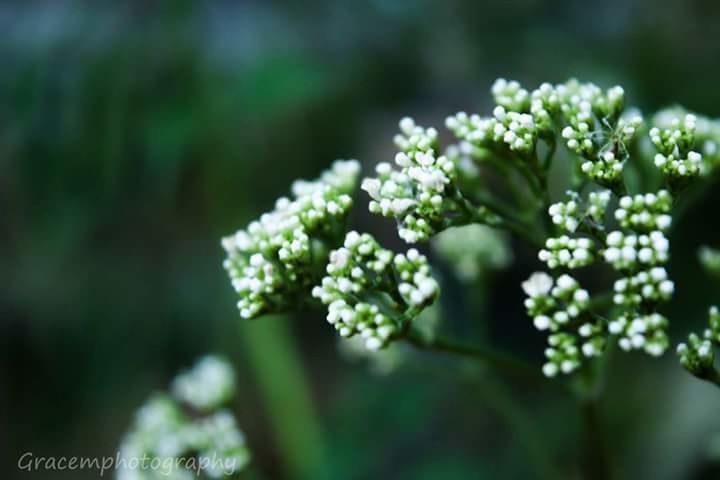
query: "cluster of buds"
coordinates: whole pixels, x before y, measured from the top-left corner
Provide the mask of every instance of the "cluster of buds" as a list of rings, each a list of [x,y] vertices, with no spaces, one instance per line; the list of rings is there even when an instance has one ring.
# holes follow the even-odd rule
[[[672,205],[672,198],[670,194],[667,190],[661,190],[656,193],[647,193],[643,195],[639,194],[634,196],[624,196],[620,198],[618,207],[615,211],[615,217],[623,228],[646,232],[656,230],[666,231],[671,225],[672,219],[669,213]]]
[[[573,80],[556,87],[560,103],[560,109],[567,124],[560,132],[569,149],[585,159],[581,164],[581,170],[592,179],[603,184],[611,184],[617,182],[621,175],[628,156],[626,144],[632,140],[643,122],[642,117],[635,113],[622,116],[624,105],[624,90],[618,86],[613,87],[604,92],[597,86],[591,83],[583,84]]]
[[[451,228],[439,233],[432,241],[433,249],[449,263],[460,280],[470,282],[482,278],[485,273],[492,270],[498,270],[506,267],[512,260],[512,253],[508,245],[506,237],[503,233],[484,225],[472,224],[470,225]]]
[[[674,284],[669,278],[666,270],[663,266],[669,259],[669,242],[664,232],[668,230],[672,222],[670,214],[672,202],[671,194],[663,189],[657,192],[620,197],[614,216],[623,231],[618,230],[608,233],[605,238],[604,260],[622,273],[622,277],[614,282],[613,303],[620,308],[608,325],[609,334],[618,336],[618,344],[624,351],[641,350],[653,356],[660,356],[668,347],[668,319],[656,311],[659,304],[669,300],[674,292]]]
[[[534,326],[541,331],[549,331],[548,344],[545,354],[547,361],[542,370],[546,376],[552,377],[560,372],[568,374],[580,367],[583,357],[593,357],[601,354],[605,345],[605,330],[602,322],[594,320],[589,310],[590,296],[587,290],[583,289],[573,277],[563,274],[555,282],[549,274],[542,272],[536,272],[521,285],[527,296],[525,304],[528,313],[533,319]]]
[[[232,382],[233,373],[230,366],[216,357],[205,357],[189,373],[174,382],[173,395],[159,394],[154,396],[137,412],[133,426],[124,438],[119,450],[121,460],[118,464],[117,478],[121,480],[151,480],[163,475],[179,478],[192,478],[201,475],[211,478],[220,478],[235,475],[251,460],[243,434],[238,427],[232,414],[225,410],[218,410],[220,397],[226,402],[230,398],[215,388],[216,395],[210,402],[205,401],[211,396],[201,390],[217,381],[218,368],[223,370],[221,376],[230,375],[230,380],[223,378],[222,383]],[[192,408],[201,405],[199,411],[207,415],[199,417],[187,414],[182,404]],[[212,378],[201,378],[204,374]],[[184,386],[176,388],[180,382]],[[191,381],[187,375],[194,377]]]
[[[672,178],[680,178],[695,177],[701,174],[703,169],[703,159],[702,154],[694,150],[695,146],[695,133],[697,125],[697,117],[692,114],[686,114],[683,119],[677,117],[672,119],[669,128],[654,127],[649,131],[650,138],[657,151],[654,161],[656,166],[666,175]]]
[[[455,164],[445,156],[436,156],[437,131],[416,126],[412,119],[405,118],[399,123],[402,133],[396,137],[395,142],[401,150],[395,157],[395,165],[400,168],[396,170],[388,163],[379,163],[376,168],[377,178],[366,178],[362,183],[362,188],[372,197],[368,209],[373,213],[396,218],[399,224],[399,236],[409,243],[427,240],[430,236],[447,227],[449,213],[458,209],[459,195],[453,182],[456,176]]]
[[[343,246],[331,252],[327,272],[320,285],[312,289],[312,295],[328,306],[327,321],[334,326],[342,337],[351,337],[358,334],[365,340],[365,346],[372,351],[385,346],[393,339],[399,336],[413,319],[426,307],[433,303],[438,293],[438,284],[431,276],[427,258],[414,249],[410,249],[406,254],[394,254],[389,250],[382,248],[372,236],[351,231],[347,234]]]
[[[671,224],[670,211],[672,200],[669,193],[665,191],[642,195],[620,197],[614,217],[623,229],[605,233],[606,217],[612,194],[608,189],[589,193],[585,201],[575,192],[567,192],[571,200],[551,205],[548,212],[553,224],[566,234],[547,239],[538,256],[550,269],[587,267],[603,259],[624,275],[614,283],[613,304],[620,308],[614,319],[609,322],[581,309],[582,320],[571,321],[573,317],[562,312],[550,314],[545,313],[557,310],[557,287],[552,288],[552,278],[544,274],[535,276],[522,285],[529,297],[525,302],[536,328],[543,330],[548,329],[555,334],[547,339],[551,342],[547,357],[550,361],[543,371],[555,373],[571,371],[580,366],[582,357],[598,356],[602,353],[610,334],[619,336],[618,342],[624,350],[643,350],[652,355],[660,355],[667,347],[667,319],[654,311],[658,304],[670,299],[674,291],[674,285],[663,266],[669,256],[669,242],[663,233]],[[575,285],[564,274],[557,281]],[[596,245],[595,238],[604,241],[604,245]],[[571,236],[578,231],[589,236]],[[583,289],[580,294],[582,299],[588,295]],[[541,290],[531,285],[545,285]]]
[[[540,250],[537,257],[542,261],[546,263],[549,268],[553,269],[561,267],[566,267],[571,269],[580,268],[592,264],[595,259],[593,252],[594,248],[594,242],[589,238],[572,238],[566,235],[563,235],[559,237],[546,239],[545,248]]]
[[[608,330],[611,334],[619,336],[618,344],[624,351],[637,350],[641,349],[653,356],[660,356],[666,349],[668,345],[668,338],[666,332],[668,325],[668,320],[662,315],[656,312],[646,315],[622,315],[608,323]]]
[[[224,266],[230,277],[233,287],[240,297],[238,307],[242,318],[253,318],[263,314],[282,310],[301,293],[306,291],[316,280],[317,267],[314,262],[316,255],[335,246],[334,242],[352,205],[351,194],[360,170],[358,161],[336,161],[317,181],[296,181],[292,186],[293,199],[281,198],[275,203],[275,209],[249,224],[247,228],[222,239],[222,245],[227,254]]]
[[[562,114],[568,125],[562,130],[562,135],[567,141],[568,148],[583,157],[592,158],[596,156],[604,146],[601,133],[610,123],[619,119],[624,107],[624,92],[622,87],[616,86],[609,89],[605,92],[595,84],[589,83],[581,83],[575,80],[571,80],[555,87],[558,95]]]
[[[528,155],[534,151],[538,138],[542,131],[536,123],[532,114],[506,110],[504,106],[497,106],[493,111],[493,117],[482,117],[475,114],[469,115],[463,111],[446,119],[446,127],[454,132],[457,137],[464,140],[477,147],[490,148],[503,146],[522,155]]]
[[[528,108],[530,101],[530,94],[519,82],[512,80],[509,81],[503,78],[498,78],[493,84],[491,88],[491,92],[497,105],[509,110],[522,112]]]
[[[566,202],[558,202],[551,205],[548,209],[548,213],[551,220],[554,225],[558,226],[561,230],[570,234],[574,233],[584,221],[590,222],[593,229],[603,230],[606,211],[612,196],[611,190],[605,190],[593,191],[588,194],[587,201],[583,203],[578,193],[570,190],[565,193],[571,198]]]
[[[586,214],[600,230],[604,229],[603,223],[604,221],[607,208],[612,196],[612,192],[609,190],[602,190],[598,191],[589,192]]]
[[[624,166],[624,159],[619,159],[613,151],[608,150],[599,155],[595,161],[588,160],[581,162],[581,171],[594,180],[605,183],[611,183],[615,181],[621,176]],[[562,132],[565,134],[566,130]]]
[[[718,275],[720,272],[720,250],[706,246],[700,248],[698,253],[700,262],[704,269],[710,273]]]
[[[551,205],[547,210],[552,222],[563,230],[569,233],[574,233],[580,224],[582,215],[580,209],[578,193],[571,191],[566,192],[572,198],[567,202],[558,202]]]
[[[668,279],[667,271],[662,267],[655,267],[646,271],[641,271],[634,275],[616,280],[614,286],[614,291],[613,302],[617,305],[628,307],[637,307],[644,303],[656,303],[662,301],[667,301],[671,298],[674,291],[674,283]]]
[[[642,117],[636,112],[623,113],[625,101],[623,88],[616,86],[605,91],[591,83],[581,83],[575,80],[553,86],[546,82],[530,93],[517,82],[498,79],[491,89],[497,106],[492,117],[482,117],[461,112],[447,119],[446,124],[458,137],[478,147],[490,148],[504,146],[522,155],[534,153],[538,138],[552,137],[554,128],[561,128],[561,135],[567,147],[573,152],[582,157],[581,170],[592,179],[603,184],[614,184],[618,182],[628,156],[626,145],[633,139],[643,123]]]
[[[625,234],[619,230],[608,233],[604,253],[605,260],[618,270],[634,270],[667,262],[669,255],[669,241],[661,231],[657,230],[646,234]]]
[[[679,357],[681,365],[692,374],[699,378],[713,381],[720,382],[720,374],[714,366],[715,356],[714,347],[720,346],[720,312],[716,306],[712,306],[709,311],[709,328],[706,329],[701,337],[694,333],[689,334],[688,343],[680,343],[677,348],[677,353]]]
[[[172,382],[171,389],[175,397],[200,411],[210,411],[225,403],[234,395],[235,389],[234,371],[228,362],[215,356],[206,356],[196,363],[193,368],[178,375]]]

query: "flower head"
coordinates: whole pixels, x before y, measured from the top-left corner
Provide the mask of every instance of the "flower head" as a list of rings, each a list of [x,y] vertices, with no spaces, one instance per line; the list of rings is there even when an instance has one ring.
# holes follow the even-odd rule
[[[404,328],[426,307],[433,303],[438,293],[438,284],[430,275],[430,268],[425,257],[413,248],[405,254],[394,254],[389,250],[382,248],[372,236],[351,231],[347,234],[343,246],[332,252],[326,269],[327,275],[312,291],[312,295],[328,306],[327,320],[344,338],[359,335],[364,339],[366,348],[376,350],[385,346],[402,333]]]
[[[233,369],[227,361],[215,356],[206,356],[196,363],[192,369],[182,373],[173,380],[171,388],[175,396],[182,401],[201,411],[213,410],[233,396],[235,388],[235,382]]]
[[[219,404],[232,396],[232,390],[227,387],[229,378],[234,376],[232,368],[219,358],[210,356],[202,359],[188,372],[175,379],[173,383],[173,395],[157,394],[138,410],[132,428],[125,436],[119,449],[120,458],[126,461],[119,464],[118,478],[122,480],[151,480],[157,478],[158,471],[149,469],[136,459],[142,458],[172,460],[173,471],[164,473],[175,478],[190,478],[201,473],[211,478],[234,475],[247,465],[250,459],[244,436],[231,413],[225,410],[217,410]],[[188,415],[182,407],[181,402],[207,415],[198,417]],[[193,457],[197,469],[192,468],[193,463],[178,461]]]
[[[352,205],[351,194],[359,171],[359,163],[353,160],[337,162],[316,181],[296,181],[292,187],[293,199],[281,198],[276,202],[274,210],[264,214],[257,220],[250,223],[247,228],[223,239],[222,244],[227,253],[224,266],[230,277],[233,287],[240,297],[238,307],[242,318],[253,318],[269,312],[281,310],[303,292],[307,292],[318,277],[318,267],[315,256],[339,243],[338,233]]]

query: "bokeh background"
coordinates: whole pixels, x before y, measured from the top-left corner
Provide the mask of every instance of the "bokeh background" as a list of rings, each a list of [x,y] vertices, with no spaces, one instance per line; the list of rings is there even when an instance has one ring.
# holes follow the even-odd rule
[[[574,404],[554,391],[511,386],[512,400],[523,408],[511,411],[481,370],[458,379],[453,361],[436,355],[413,355],[410,366],[384,376],[339,354],[335,335],[319,313],[241,323],[222,264],[221,236],[239,228],[272,205],[296,177],[312,178],[335,158],[359,158],[368,172],[373,164],[393,157],[392,136],[401,115],[414,115],[421,123],[441,126],[445,116],[460,109],[487,112],[491,82],[500,75],[533,85],[576,77],[605,85],[623,84],[631,103],[647,112],[676,102],[712,116],[720,116],[720,3],[713,0],[493,1],[307,0],[302,2],[252,1],[47,1],[3,1],[0,6],[0,346],[0,450],[5,478],[95,478],[97,472],[17,472],[18,454],[32,450],[36,455],[113,455],[137,407],[201,354],[222,352],[238,370],[239,394],[234,408],[255,457],[249,479],[456,479],[537,478],[537,451],[545,449],[559,478],[573,478],[579,454],[579,414]],[[691,479],[720,478],[720,392],[685,375],[670,354],[659,363],[638,355],[611,358],[601,420],[616,478]],[[487,341],[540,366],[543,341],[523,314],[519,284],[535,266],[532,252],[517,244],[513,266],[473,292],[449,281],[442,295],[456,331],[481,326]],[[695,259],[698,244],[720,245],[717,188],[712,187],[686,215],[672,236],[677,297],[669,307],[674,342],[702,324],[707,305],[720,300],[720,284],[703,273]],[[362,193],[352,222],[399,248],[392,223],[366,215]],[[486,315],[475,315],[471,300],[480,294],[487,299]]]

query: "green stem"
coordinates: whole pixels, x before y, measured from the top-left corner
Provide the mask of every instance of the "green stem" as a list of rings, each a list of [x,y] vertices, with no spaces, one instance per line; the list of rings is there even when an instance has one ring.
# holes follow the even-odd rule
[[[582,373],[576,394],[579,404],[585,441],[584,442],[584,451],[582,464],[583,478],[590,480],[606,480],[611,478],[611,470],[601,425],[599,406],[599,401],[604,385],[605,364],[600,362],[608,359],[602,358],[598,362],[587,365]]]
[[[416,330],[410,329],[404,337],[409,343],[417,348],[456,355],[471,358],[481,362],[497,370],[507,374],[537,383],[547,384],[547,379],[541,374],[540,370],[526,363],[499,352],[479,347],[463,345],[450,340],[437,337],[431,338],[425,336]]]
[[[581,411],[585,435],[585,450],[583,466],[583,478],[590,480],[606,480],[610,478],[610,471],[602,431],[597,399],[594,396],[581,401]]]
[[[511,216],[502,215],[500,211],[496,212],[486,204],[478,208],[465,198],[459,190],[455,190],[453,193],[456,204],[463,213],[462,224],[473,223],[478,223],[509,231],[515,234],[536,247],[541,248],[544,243],[544,236],[541,232],[537,233],[535,228]]]
[[[552,465],[552,457],[548,449],[547,443],[540,432],[535,427],[531,418],[523,412],[523,407],[516,402],[516,397],[503,384],[485,376],[477,387],[487,402],[489,407],[496,411],[498,415],[504,422],[512,433],[519,444],[524,444],[528,459],[533,465],[533,478],[552,480],[559,478],[558,473]]]
[[[287,324],[287,317],[263,317],[257,322],[243,322],[241,336],[246,353],[264,402],[278,448],[281,453],[288,477],[302,479],[318,478],[318,473],[323,471],[326,458],[322,432],[313,404],[299,355]]]

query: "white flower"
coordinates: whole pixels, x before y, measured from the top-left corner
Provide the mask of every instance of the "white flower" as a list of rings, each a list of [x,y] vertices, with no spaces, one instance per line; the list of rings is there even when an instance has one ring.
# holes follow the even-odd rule
[[[544,272],[534,272],[527,280],[522,283],[522,289],[531,298],[547,295],[551,290],[553,286],[553,280],[551,276]]]

